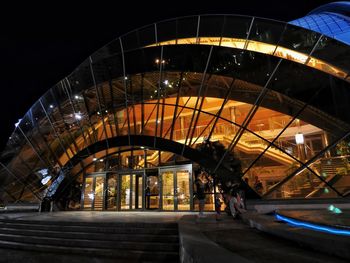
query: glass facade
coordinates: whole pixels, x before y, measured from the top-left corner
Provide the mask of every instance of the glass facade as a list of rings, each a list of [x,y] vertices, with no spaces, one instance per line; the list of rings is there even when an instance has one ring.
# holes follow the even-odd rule
[[[64,207],[100,210],[158,209],[165,210],[194,210],[198,205],[191,199],[194,192],[191,171],[174,166],[188,161],[219,172],[221,167],[210,158],[202,159],[196,152],[196,146],[205,139],[221,142],[241,160],[244,176],[253,190],[263,198],[315,198],[346,197],[350,192],[348,161],[350,152],[350,119],[348,113],[350,109],[349,46],[313,31],[282,22],[243,16],[215,15],[179,18],[162,22],[136,30],[113,41],[93,54],[72,73],[46,92],[28,111],[17,126],[0,158],[0,194],[4,202],[39,202],[58,189],[56,199],[68,194],[70,201]],[[216,190],[214,182],[206,194],[206,209],[212,210]],[[74,185],[81,193],[74,199],[74,193],[61,189],[71,189]],[[262,187],[256,188],[257,181],[261,181]]]
[[[290,22],[292,24],[318,32],[319,32],[327,36],[338,40],[347,44],[350,44],[350,20],[348,16],[350,8],[350,3],[345,1],[341,2],[336,2],[327,4],[317,8],[311,12],[306,16],[295,20]]]

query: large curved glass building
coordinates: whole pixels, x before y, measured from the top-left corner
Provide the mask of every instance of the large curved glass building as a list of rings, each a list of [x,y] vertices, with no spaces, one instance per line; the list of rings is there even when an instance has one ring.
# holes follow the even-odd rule
[[[196,210],[196,204],[192,197],[195,192],[193,166],[202,166],[218,173],[228,173],[228,168],[197,151],[195,146],[204,140],[219,141],[241,161],[244,175],[256,196],[266,199],[309,198],[344,198],[350,194],[350,52],[349,41],[327,31],[310,26],[313,19],[324,22],[323,17],[336,17],[343,21],[335,24],[348,33],[349,5],[345,4],[340,8],[323,7],[315,13],[289,23],[254,17],[231,15],[211,15],[183,17],[149,25],[117,38],[90,56],[77,69],[46,92],[28,111],[18,123],[1,155],[0,196],[2,202],[40,202],[48,197],[61,202],[60,209],[109,210],[148,209],[169,210]],[[218,190],[213,183],[207,190],[206,209],[213,209],[213,194]],[[262,183],[262,189],[253,189],[257,177]]]

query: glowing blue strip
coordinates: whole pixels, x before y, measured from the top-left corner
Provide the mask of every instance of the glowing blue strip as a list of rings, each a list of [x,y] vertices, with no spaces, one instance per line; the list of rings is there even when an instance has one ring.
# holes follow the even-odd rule
[[[305,228],[318,231],[321,231],[333,234],[350,236],[350,231],[346,230],[341,230],[334,228],[323,226],[318,225],[297,220],[288,218],[280,215],[276,214],[276,219],[279,220],[284,221],[294,226],[304,227]]]

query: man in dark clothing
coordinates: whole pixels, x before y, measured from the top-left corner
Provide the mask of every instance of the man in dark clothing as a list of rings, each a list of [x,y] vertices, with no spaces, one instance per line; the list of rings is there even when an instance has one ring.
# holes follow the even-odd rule
[[[196,188],[197,190],[196,195],[197,200],[198,198],[199,204],[199,217],[205,217],[205,215],[203,214],[205,202],[205,188],[204,175],[202,171],[201,173],[197,178],[195,182],[196,184]]]

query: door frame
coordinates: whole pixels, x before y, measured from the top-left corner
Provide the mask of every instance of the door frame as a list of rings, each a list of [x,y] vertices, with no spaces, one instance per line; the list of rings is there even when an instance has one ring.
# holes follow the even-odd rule
[[[96,177],[103,177],[104,186],[102,192],[103,190],[103,198],[102,211],[106,210],[106,194],[107,188],[106,184],[107,180],[107,175],[106,177],[107,172],[99,172],[90,174],[84,176],[83,185],[81,195],[81,210],[85,210],[84,206],[85,196],[84,196],[86,184],[86,180],[87,178],[91,178],[93,179],[92,184],[92,186],[94,197],[92,200],[91,209],[86,211],[94,211],[95,205],[95,193],[96,181]]]
[[[145,173],[144,169],[142,170],[130,170],[117,173],[116,171],[115,175],[116,173],[118,177],[117,192],[117,210],[120,211],[132,211],[136,210],[137,211],[144,210],[145,208],[144,203],[145,205],[145,198],[144,194],[145,188]],[[130,188],[131,192],[130,193],[129,208],[127,209],[122,209],[121,206],[121,194],[122,176],[129,176],[130,180]],[[135,175],[135,184],[137,179],[138,175],[141,175],[142,181],[142,185],[141,189],[142,193],[142,201],[141,208],[136,208],[136,198],[139,196],[135,194],[137,193],[138,195],[138,188],[134,195],[135,197],[135,208],[132,208],[133,200],[133,184],[132,175]]]
[[[192,211],[193,209],[193,187],[192,168],[192,164],[187,164],[185,165],[179,165],[163,167],[159,167],[159,172],[160,192],[160,210],[165,211]],[[190,206],[189,210],[180,210],[178,209],[177,182],[177,171],[181,171],[179,170],[188,170],[189,172],[189,184],[190,202]],[[162,176],[163,172],[167,172],[170,171],[173,173],[173,182],[174,192],[173,190],[174,196],[174,209],[172,210],[164,210],[163,207],[163,180]]]
[[[81,196],[81,206],[80,210],[84,210],[84,196],[87,178],[93,178],[93,184],[92,186],[94,194],[94,198],[92,201],[91,209],[86,211],[94,211],[95,201],[95,197],[96,177],[101,176],[104,178],[103,199],[103,204],[102,211],[107,211],[106,205],[108,176],[109,174],[113,174],[117,175],[117,198],[116,202],[117,206],[116,210],[107,210],[110,211],[177,211],[193,211],[194,206],[193,201],[193,177],[192,164],[186,164],[182,165],[178,165],[168,166],[153,168],[158,170],[159,198],[159,209],[146,210],[145,197],[145,189],[147,177],[147,172],[150,168],[141,169],[135,170],[127,170],[119,172],[117,171],[108,171],[92,173],[88,174],[84,176],[82,189]],[[130,177],[131,191],[133,188],[132,175],[135,174],[135,180],[139,174],[141,175],[142,181],[142,194],[141,192],[142,199],[142,203],[141,208],[136,208],[132,209],[132,192],[130,198],[129,209],[121,209],[121,180],[122,176],[129,175]],[[176,194],[177,188],[177,176],[176,172],[184,169],[189,171],[189,182],[190,204],[190,210],[178,210],[178,202]],[[163,210],[163,189],[162,172],[166,171],[173,171],[174,195],[174,210]],[[136,194],[139,190],[138,188],[135,194],[135,199],[137,198]],[[136,205],[136,199],[135,201],[135,207]]]

